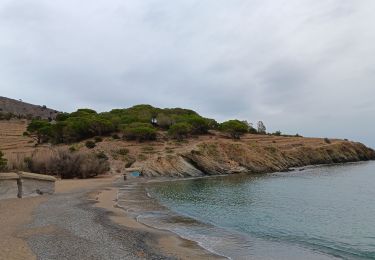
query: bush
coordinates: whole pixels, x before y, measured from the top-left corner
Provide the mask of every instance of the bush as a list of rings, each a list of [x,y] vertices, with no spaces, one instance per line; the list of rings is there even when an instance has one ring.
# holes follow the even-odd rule
[[[153,153],[154,151],[154,147],[150,146],[144,146],[140,149],[145,153]]]
[[[4,155],[2,151],[0,151],[0,171],[4,171],[7,170],[7,159],[4,158]]]
[[[96,144],[97,143],[104,141],[102,140],[104,139],[99,136],[98,136],[94,138]]]
[[[101,151],[96,154],[96,155],[98,159],[104,160],[108,160],[109,159],[107,155],[106,155],[104,151]]]
[[[177,123],[171,126],[169,130],[168,131],[168,135],[169,135],[173,138],[177,139],[178,140],[182,140],[188,136],[191,132],[192,131],[192,127],[190,124],[183,122],[181,123]]]
[[[128,154],[129,152],[129,150],[125,148],[122,148],[116,151],[116,153],[120,155],[124,155],[123,156]]]
[[[76,146],[73,145],[69,147],[69,151],[72,152],[76,152],[78,150]]]
[[[90,140],[89,140],[85,142],[85,146],[90,149],[92,149],[96,147],[96,146],[95,142],[94,142]]]
[[[120,136],[117,134],[113,134],[112,137],[114,139],[120,139]]]
[[[9,120],[16,117],[17,116],[12,113],[0,113],[0,120]]]
[[[105,157],[99,154],[84,152],[80,152],[72,153],[67,150],[59,150],[55,151],[40,151],[35,153],[30,157],[25,158],[25,162],[29,171],[36,173],[58,176],[64,179],[73,178],[88,178],[103,174],[109,171],[109,167],[108,158]]]
[[[156,140],[156,136],[157,132],[155,128],[152,127],[152,125],[145,123],[133,123],[123,127],[123,137],[127,140],[136,140],[140,142],[145,141]]]
[[[173,122],[172,118],[168,116],[163,113],[161,113],[156,117],[158,126],[164,129],[168,129],[173,123]]]
[[[186,122],[191,125],[191,130],[192,134],[205,134],[208,132],[209,128],[209,123],[206,119],[199,116],[189,116],[191,117],[187,118]]]
[[[332,143],[330,142],[332,141],[328,138],[324,138],[324,142],[328,144]]]
[[[246,133],[247,133],[249,128],[247,124],[238,120],[228,120],[230,121],[223,122],[219,127],[220,130],[229,134],[230,134],[233,139],[240,139],[240,136]]]

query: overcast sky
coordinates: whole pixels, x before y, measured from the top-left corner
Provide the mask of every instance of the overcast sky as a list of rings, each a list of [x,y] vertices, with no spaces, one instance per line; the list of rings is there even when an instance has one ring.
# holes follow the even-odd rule
[[[234,118],[252,121],[263,120],[270,131],[280,130],[292,134],[299,133],[306,136],[338,137],[359,140],[375,148],[375,0],[369,0],[140,0],[0,0],[0,95],[48,106],[62,111],[72,111],[80,107],[89,107],[101,111],[144,103],[162,107],[184,107],[193,109],[205,116],[223,120]]]

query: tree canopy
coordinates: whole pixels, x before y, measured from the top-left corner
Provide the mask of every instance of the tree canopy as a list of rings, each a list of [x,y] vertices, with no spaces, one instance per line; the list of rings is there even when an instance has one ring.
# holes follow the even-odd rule
[[[91,109],[83,108],[71,113],[61,113],[57,115],[56,121],[50,122],[46,120],[32,120],[27,130],[32,135],[34,135],[39,143],[45,142],[60,143],[71,143],[83,140],[97,136],[104,136],[122,133],[124,139],[131,140],[154,140],[157,135],[157,131],[167,131],[171,137],[179,139],[184,138],[190,135],[196,135],[207,134],[210,129],[216,129],[225,131],[231,133],[232,137],[237,138],[244,132],[250,131],[249,123],[245,123],[237,120],[232,120],[219,124],[213,119],[203,117],[196,112],[192,110],[180,108],[158,108],[145,104],[141,104],[129,108],[121,109],[114,109],[108,112],[99,113]],[[253,131],[257,130],[251,127]]]
[[[237,120],[229,120],[219,125],[221,130],[230,134],[233,139],[240,139],[241,136],[249,131],[249,126],[244,122]]]

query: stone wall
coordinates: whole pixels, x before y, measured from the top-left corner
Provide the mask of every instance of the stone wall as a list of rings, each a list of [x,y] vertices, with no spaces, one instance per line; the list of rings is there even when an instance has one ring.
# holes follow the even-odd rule
[[[18,198],[36,196],[46,194],[53,194],[55,189],[55,183],[56,179],[54,177],[50,176],[43,175],[23,172],[17,173],[0,173],[0,199]]]

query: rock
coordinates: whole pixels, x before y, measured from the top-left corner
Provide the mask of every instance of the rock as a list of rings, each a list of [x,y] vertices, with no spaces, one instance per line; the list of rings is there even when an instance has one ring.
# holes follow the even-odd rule
[[[136,166],[142,169],[142,174],[147,177],[161,176],[178,177],[183,177],[209,175],[217,175],[237,173],[256,173],[279,172],[289,171],[290,168],[310,165],[352,162],[375,159],[375,151],[359,143],[347,142],[336,142],[329,144],[309,146],[305,145],[297,146],[290,149],[281,149],[276,146],[272,146],[252,147],[245,143],[238,142],[218,141],[208,141],[191,148],[191,149],[179,154],[154,157],[142,162],[137,162]]]

